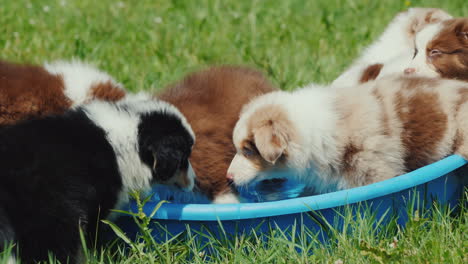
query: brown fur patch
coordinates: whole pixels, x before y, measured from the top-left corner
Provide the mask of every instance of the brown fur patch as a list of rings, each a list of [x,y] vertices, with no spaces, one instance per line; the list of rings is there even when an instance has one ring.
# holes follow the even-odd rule
[[[440,9],[434,8],[417,8],[421,10],[415,12],[420,13],[421,14],[415,14],[415,16],[412,21],[409,25],[409,29],[408,32],[410,36],[410,37],[414,37],[415,34],[419,32],[426,26],[429,24],[437,23],[442,21],[443,19],[447,19],[449,15],[444,11]],[[425,16],[423,13],[426,12]]]
[[[94,84],[91,88],[90,91],[90,98],[93,99],[97,99],[114,102],[120,100],[124,97],[125,97],[125,91],[118,86],[118,85],[111,81],[106,81],[108,82]]]
[[[425,23],[429,24],[433,23],[437,23],[442,21],[440,17],[441,16],[437,16],[436,13],[441,12],[446,12],[438,9],[434,9],[434,10],[428,12],[425,17],[424,19]]]
[[[426,86],[437,86],[439,83],[439,79],[435,78],[423,77],[401,77],[400,80],[404,82],[402,88],[408,90],[418,90]]]
[[[292,123],[287,116],[283,108],[279,105],[268,105],[258,109],[251,116],[247,125],[247,129],[252,135],[253,140],[258,152],[264,160],[271,164],[273,164],[281,157],[290,141],[298,142],[297,134]]]
[[[257,96],[277,90],[260,72],[250,69],[241,67],[221,66],[190,74],[183,80],[167,87],[158,97],[175,105],[186,117],[196,135],[196,142],[193,149],[190,160],[197,177],[196,178],[198,188],[212,198],[229,190],[229,183],[226,177],[228,166],[237,152],[232,142],[232,131],[238,119],[242,106]]]
[[[70,101],[64,94],[64,86],[63,81],[59,76],[53,75],[48,72],[43,68],[38,66],[16,64],[0,61],[0,125],[11,124],[16,122],[34,117],[61,113],[68,109],[71,105]]]
[[[355,170],[354,160],[354,156],[362,150],[354,145],[353,143],[349,143],[349,144],[345,146],[343,153],[343,159],[342,157],[343,162],[342,164],[345,177]]]
[[[380,72],[384,65],[382,64],[374,64],[369,66],[363,71],[363,72],[359,81],[361,83],[365,83],[369,81],[374,80],[377,78],[380,73]]]
[[[420,90],[410,95],[406,95],[400,91],[396,94],[395,103],[395,108],[402,123],[403,130],[401,136],[402,141],[406,151],[405,160],[405,168],[410,171],[426,165],[433,160],[430,159],[435,153],[437,145],[442,139],[447,127],[448,118],[441,107],[438,95],[432,92],[428,92]],[[416,78],[410,78],[405,84],[407,89],[418,89]],[[432,107],[427,107],[429,105]]]
[[[262,158],[259,153],[258,150],[253,142],[253,136],[252,134],[249,138],[244,140],[241,144],[241,151],[245,149],[246,148],[250,149],[252,151],[252,155],[246,155],[242,153],[245,158],[249,159],[257,170],[261,171],[268,167],[268,163],[263,159]]]
[[[449,20],[443,22],[443,28],[439,34],[432,40],[428,43],[426,51],[427,61],[432,64],[443,78],[456,79],[468,81],[468,18],[458,18]],[[438,55],[430,56],[430,50],[440,50],[442,53]]]

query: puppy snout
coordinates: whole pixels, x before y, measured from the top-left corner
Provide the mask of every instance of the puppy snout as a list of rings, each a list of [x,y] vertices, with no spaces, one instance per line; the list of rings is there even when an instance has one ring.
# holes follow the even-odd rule
[[[414,68],[407,68],[404,70],[404,74],[412,74],[416,72],[416,69]]]
[[[191,166],[189,164],[187,171],[181,171],[177,174],[175,178],[174,185],[184,191],[189,192],[193,190],[194,186],[194,182],[195,174]]]
[[[234,177],[233,173],[228,172],[226,175],[226,176],[229,181],[233,181]]]

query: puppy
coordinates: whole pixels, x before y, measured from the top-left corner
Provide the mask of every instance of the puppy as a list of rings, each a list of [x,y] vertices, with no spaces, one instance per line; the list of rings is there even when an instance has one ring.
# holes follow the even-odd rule
[[[415,43],[414,58],[404,72],[407,74],[415,74],[432,77],[438,77],[468,81],[468,18],[456,18],[429,25],[417,34]]]
[[[365,49],[361,56],[342,74],[335,80],[332,84],[338,87],[345,87],[352,86],[385,76],[397,73],[402,74],[409,64],[414,55],[415,43],[415,37],[429,25],[435,24],[453,17],[441,9],[429,8],[410,8],[409,10],[399,13],[390,23],[379,38],[375,42]]]
[[[0,251],[4,242],[14,242],[18,246],[20,258],[23,264],[47,260],[49,251],[53,253],[61,263],[77,263],[80,258],[80,227],[88,238],[94,238],[99,220],[108,216],[111,210],[126,200],[128,191],[148,189],[154,183],[172,185],[188,191],[192,189],[194,184],[193,174],[190,170],[188,161],[194,141],[194,134],[182,114],[173,106],[165,102],[153,100],[128,99],[116,104],[98,101],[69,111],[64,114],[21,122],[13,126],[6,126],[0,129]]]
[[[400,75],[384,77],[378,80],[346,89],[338,87],[308,87],[292,92],[275,92],[256,98],[244,107],[233,133],[233,139],[237,152],[228,170],[227,177],[233,181],[236,186],[243,186],[254,181],[264,180],[274,174],[282,173],[282,177],[301,181],[316,193],[323,193],[373,183],[403,174],[431,163],[451,154],[459,154],[468,160],[468,83],[437,78],[405,77]]]
[[[110,101],[116,101],[121,99],[125,96],[125,92],[121,85],[107,74],[98,70],[91,66],[77,61],[69,62],[64,62],[60,61],[52,63],[48,63],[43,66],[16,64],[4,61],[0,61],[0,125],[12,124],[16,122],[34,117],[40,117],[53,114],[60,114],[70,108],[76,106],[93,99],[98,99]]]
[[[166,88],[158,97],[175,105],[184,114],[194,130],[197,139],[190,160],[197,177],[197,187],[215,203],[235,203],[239,201],[237,195],[230,189],[229,182],[225,176],[230,162],[235,154],[235,148],[232,142],[232,131],[237,121],[242,106],[257,96],[277,90],[260,72],[243,67],[225,66],[220,66],[193,73],[189,75],[181,81]]]

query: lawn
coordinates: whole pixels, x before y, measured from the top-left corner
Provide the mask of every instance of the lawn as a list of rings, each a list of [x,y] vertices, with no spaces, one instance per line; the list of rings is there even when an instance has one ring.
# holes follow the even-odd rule
[[[130,90],[156,90],[180,78],[186,73],[214,64],[242,64],[262,69],[280,88],[288,90],[313,82],[326,83],[336,78],[364,47],[377,37],[396,13],[412,6],[440,7],[455,16],[468,16],[467,0],[389,1],[355,0],[280,0],[270,1],[240,0],[184,0],[164,1],[148,0],[128,1],[94,0],[0,0],[0,54],[3,59],[20,62],[40,63],[60,59],[79,59],[91,62],[112,75]],[[362,220],[353,224],[353,234],[336,232],[333,241],[327,245],[311,241],[299,246],[311,249],[315,254],[298,253],[296,241],[288,240],[273,231],[270,241],[261,244],[255,236],[240,236],[233,241],[212,241],[217,254],[209,257],[192,241],[175,241],[160,245],[144,243],[136,245],[147,250],[104,249],[87,252],[92,263],[173,263],[368,263],[468,263],[468,213],[466,209],[450,213],[442,208],[427,216],[413,216],[405,231],[393,225],[382,227],[382,232],[376,234],[370,222]]]

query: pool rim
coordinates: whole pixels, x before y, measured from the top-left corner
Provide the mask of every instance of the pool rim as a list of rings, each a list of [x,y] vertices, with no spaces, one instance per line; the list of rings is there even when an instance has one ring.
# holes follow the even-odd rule
[[[223,204],[190,204],[164,203],[159,209],[153,217],[153,219],[166,220],[191,221],[218,221],[237,220],[270,217],[300,213],[306,212],[312,210],[321,210],[369,200],[412,188],[419,185],[424,184],[443,176],[461,167],[468,162],[458,155],[451,155],[439,161],[400,176],[380,182],[368,185],[335,192],[318,195],[277,201],[257,203]],[[144,208],[144,212],[151,212],[157,203],[155,202],[148,202]],[[130,206],[131,211],[137,211],[136,204],[131,201]]]

